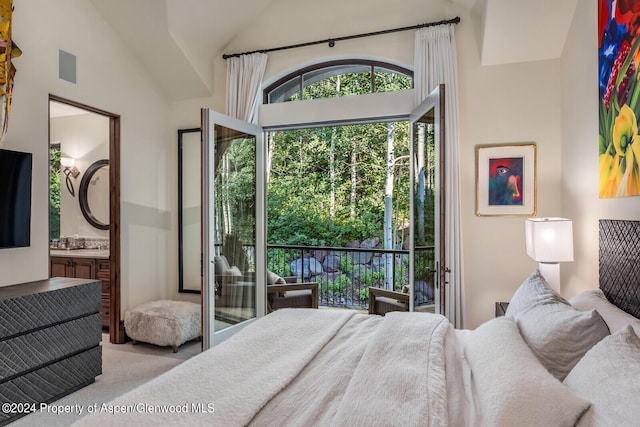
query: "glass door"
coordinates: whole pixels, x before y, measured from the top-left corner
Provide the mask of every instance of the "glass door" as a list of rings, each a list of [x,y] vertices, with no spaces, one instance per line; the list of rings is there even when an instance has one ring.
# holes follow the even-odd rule
[[[264,313],[265,309],[266,244],[265,237],[265,178],[263,134],[260,127],[214,112],[208,109],[202,109],[203,148],[203,198],[202,202],[203,250],[204,267],[203,272],[203,348],[207,349],[229,337]]]
[[[443,208],[444,191],[444,85],[440,85],[411,113],[411,186],[412,190],[411,201],[410,244],[409,250],[410,311],[431,311],[442,314],[444,293],[442,287],[445,271],[443,259],[444,250],[444,241],[442,233],[444,222]]]

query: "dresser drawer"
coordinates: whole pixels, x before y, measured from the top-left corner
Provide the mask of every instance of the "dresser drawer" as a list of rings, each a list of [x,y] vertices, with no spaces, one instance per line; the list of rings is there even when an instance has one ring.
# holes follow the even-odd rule
[[[12,298],[0,299],[0,340],[16,335],[32,331],[74,318],[80,317],[100,312],[100,301],[101,285],[99,281],[94,281],[77,286],[62,287],[45,292],[32,293]],[[71,283],[82,281],[78,279],[60,279],[63,281],[67,280]]]
[[[96,376],[102,374],[102,347],[98,345],[88,350],[26,374],[5,382],[0,387],[0,402],[40,403],[54,401],[87,385],[94,382]],[[0,425],[7,423],[10,419],[19,417],[19,415],[2,413],[0,410]]]
[[[54,361],[93,347],[101,341],[101,317],[99,312],[89,316],[76,319],[5,340],[0,342],[0,388],[4,386],[4,382],[8,379],[26,371],[39,368]]]

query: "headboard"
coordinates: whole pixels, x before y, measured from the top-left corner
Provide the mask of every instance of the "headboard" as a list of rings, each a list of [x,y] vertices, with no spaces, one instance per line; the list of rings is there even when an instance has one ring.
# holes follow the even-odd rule
[[[599,286],[609,301],[626,312],[640,319],[640,221],[622,220],[599,220]]]

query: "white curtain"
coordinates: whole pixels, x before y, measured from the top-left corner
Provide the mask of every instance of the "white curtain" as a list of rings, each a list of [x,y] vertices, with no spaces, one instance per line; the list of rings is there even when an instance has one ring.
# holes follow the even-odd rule
[[[444,233],[446,267],[452,271],[444,276],[448,278],[448,285],[440,288],[445,292],[445,303],[444,312],[452,324],[457,328],[464,328],[464,298],[463,261],[461,217],[459,148],[458,139],[458,109],[457,64],[454,24],[448,24],[423,28],[417,31],[415,37],[414,68],[414,83],[416,98],[416,106],[440,83],[445,85],[445,202],[445,229],[440,232]]]
[[[226,111],[226,115],[251,123],[258,124],[258,107],[260,99],[260,89],[267,62],[267,55],[262,53],[255,53],[235,57],[227,58],[227,78]]]

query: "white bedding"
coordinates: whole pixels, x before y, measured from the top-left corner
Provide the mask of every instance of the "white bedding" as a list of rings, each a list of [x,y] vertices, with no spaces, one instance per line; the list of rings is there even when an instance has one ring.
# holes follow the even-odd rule
[[[460,349],[456,347],[456,336],[450,323],[442,316],[425,313],[391,313],[384,317],[364,315],[352,311],[297,309],[277,311],[255,322],[222,344],[193,358],[162,376],[110,402],[104,409],[122,412],[116,415],[109,413],[92,414],[78,421],[77,426],[116,425],[219,425],[224,426],[259,425],[378,425],[427,426],[464,425],[465,403],[460,365]],[[163,406],[173,412],[159,412]]]
[[[640,372],[639,339],[634,335],[626,341],[636,343],[625,347],[626,352],[609,350],[618,341],[608,340],[609,334],[597,344],[591,338],[579,341],[571,353],[562,348],[546,354],[545,364],[531,347],[557,338],[560,330],[565,336],[583,328],[573,306],[557,295],[550,295],[544,280],[535,271],[521,286],[514,297],[515,304],[505,317],[490,320],[474,330],[456,330],[443,316],[425,313],[392,312],[383,317],[367,315],[345,310],[291,309],[279,310],[256,321],[220,345],[193,358],[158,378],[116,399],[75,424],[79,426],[127,425],[244,426],[359,426],[363,425],[406,426],[558,426],[587,425],[595,419],[595,426],[608,424],[597,420],[636,417],[639,406],[625,403],[610,416],[611,390],[633,390],[618,397],[636,399],[637,375],[628,376],[626,372]],[[592,365],[598,366],[601,361],[611,366],[628,366],[620,375],[606,374],[607,387],[599,379],[593,384]],[[567,353],[574,357],[566,384],[562,384],[549,366],[565,363]],[[523,334],[524,321],[545,316],[556,320],[537,328],[531,325]],[[568,315],[547,316],[551,307]],[[526,340],[533,333],[542,336],[541,340]],[[563,346],[570,340],[562,337]]]

